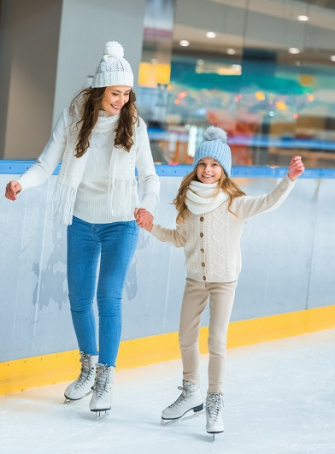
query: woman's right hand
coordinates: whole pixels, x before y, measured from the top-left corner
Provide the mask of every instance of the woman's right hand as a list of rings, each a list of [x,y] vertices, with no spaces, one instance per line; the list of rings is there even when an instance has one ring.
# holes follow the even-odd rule
[[[5,197],[10,200],[15,201],[17,198],[17,194],[21,192],[22,187],[21,186],[17,181],[13,180],[7,184],[5,193]]]
[[[134,215],[135,218],[138,225],[142,228],[149,232],[151,231],[153,225],[153,221],[154,217],[147,210],[143,208],[135,208]]]

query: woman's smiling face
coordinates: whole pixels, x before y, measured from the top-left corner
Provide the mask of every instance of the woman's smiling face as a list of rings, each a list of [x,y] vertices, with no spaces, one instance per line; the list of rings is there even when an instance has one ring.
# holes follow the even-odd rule
[[[210,184],[217,183],[219,180],[223,171],[221,166],[214,158],[206,157],[199,160],[196,171],[196,174],[199,181],[205,184]]]
[[[122,108],[129,100],[129,95],[132,87],[121,85],[116,85],[114,86],[110,86],[106,87],[101,103],[101,108],[109,114],[112,115],[116,115],[120,112]]]

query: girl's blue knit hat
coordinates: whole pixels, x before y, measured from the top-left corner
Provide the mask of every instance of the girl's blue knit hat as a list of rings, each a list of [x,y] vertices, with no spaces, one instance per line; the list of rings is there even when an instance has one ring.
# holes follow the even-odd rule
[[[197,150],[194,157],[193,165],[194,169],[197,167],[199,161],[204,158],[209,157],[214,159],[219,162],[222,167],[228,176],[229,178],[231,174],[232,159],[231,152],[230,148],[227,143],[227,133],[223,129],[213,126],[209,126],[204,133],[204,141],[200,145]]]

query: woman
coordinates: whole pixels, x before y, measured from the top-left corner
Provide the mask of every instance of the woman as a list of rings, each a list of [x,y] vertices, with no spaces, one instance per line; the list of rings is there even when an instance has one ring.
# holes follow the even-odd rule
[[[93,390],[89,409],[96,412],[105,411],[111,408],[113,375],[121,337],[121,300],[126,274],[135,250],[139,231],[135,218],[138,209],[145,209],[145,215],[141,217],[141,226],[146,227],[152,222],[154,209],[159,197],[159,179],[156,174],[145,124],[138,114],[135,104],[135,95],[133,91],[133,75],[130,65],[123,57],[123,48],[118,42],[108,42],[105,46],[104,55],[96,71],[91,87],[82,91],[62,113],[43,152],[34,165],[16,181],[12,181],[7,184],[5,196],[10,200],[16,200],[18,193],[43,183],[53,172],[61,160],[62,162],[52,201],[52,217],[67,225],[67,273],[71,314],[81,356],[81,372],[77,380],[67,387],[64,394],[68,400],[81,399]],[[96,340],[93,300],[96,292],[99,316],[99,352]],[[138,171],[138,178],[142,193],[142,204],[138,201],[135,167]],[[96,269],[100,260],[99,274]]]

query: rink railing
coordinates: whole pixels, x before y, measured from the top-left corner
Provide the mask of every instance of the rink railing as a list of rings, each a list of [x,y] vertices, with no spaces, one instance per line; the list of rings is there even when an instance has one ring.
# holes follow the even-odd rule
[[[287,167],[253,166],[232,166],[232,178],[282,178],[287,172]],[[0,174],[23,174],[35,161],[33,160],[0,160]],[[155,166],[158,176],[182,177],[192,171],[193,167],[194,166],[185,164],[173,165],[161,164]],[[315,168],[311,169],[306,169],[301,178],[318,179],[322,178],[335,179],[335,169],[330,169]],[[52,175],[58,175],[60,167],[59,164]]]

